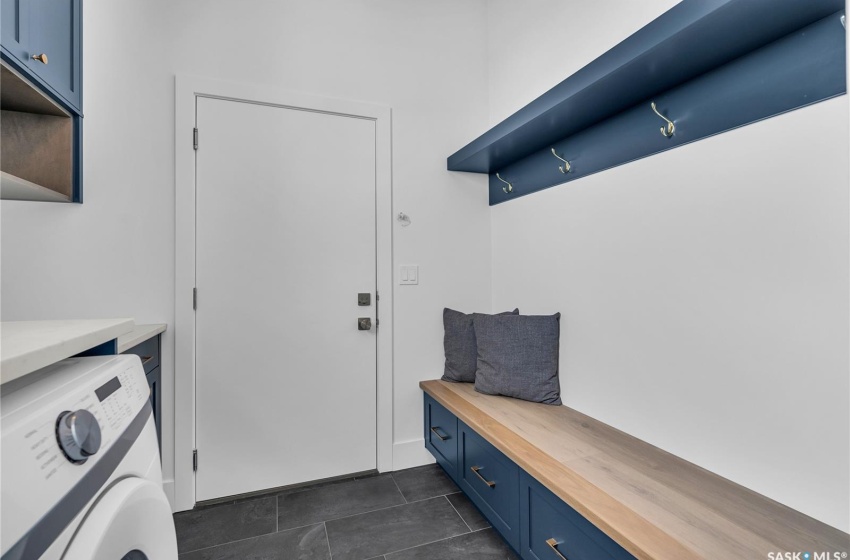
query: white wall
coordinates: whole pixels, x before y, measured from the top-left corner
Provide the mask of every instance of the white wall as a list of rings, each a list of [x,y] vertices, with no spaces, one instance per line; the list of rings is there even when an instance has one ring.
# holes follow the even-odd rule
[[[397,468],[429,460],[421,440],[421,394],[417,381],[439,376],[442,366],[441,308],[446,304],[463,309],[490,309],[489,215],[484,178],[446,173],[445,157],[487,125],[485,7],[483,1],[415,3],[386,0],[257,1],[250,3],[192,0],[125,3],[87,0],[84,11],[85,203],[81,206],[12,202],[2,203],[2,296],[4,320],[52,318],[130,316],[141,322],[174,322],[174,74],[183,73],[219,79],[266,84],[309,93],[386,105],[393,109],[393,191],[395,211],[410,214],[413,225],[395,230],[393,254],[396,263],[420,265],[420,285],[395,287],[395,432]],[[163,358],[165,479],[173,477],[173,331],[166,332]]]
[[[0,205],[2,236],[2,278],[0,284],[3,320],[134,317],[137,323],[167,323],[173,328],[174,281],[173,80],[162,63],[171,57],[168,34],[157,12],[157,3],[116,3],[86,0],[84,12],[84,205],[3,201]],[[166,410],[163,434],[163,454],[166,477],[170,478],[173,455],[172,429],[173,330],[163,334],[163,405]]]
[[[848,100],[845,96],[493,207],[493,309],[518,306],[525,313],[562,312],[561,383],[566,404],[845,531],[850,527],[848,334],[848,183]],[[498,122],[675,4],[674,0],[616,1],[602,3],[492,0],[488,5],[491,124]]]

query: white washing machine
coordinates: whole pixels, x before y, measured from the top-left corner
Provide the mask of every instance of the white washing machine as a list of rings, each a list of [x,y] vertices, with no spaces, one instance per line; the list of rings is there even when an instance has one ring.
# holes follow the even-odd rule
[[[0,389],[0,541],[1,560],[175,560],[177,556],[176,536],[170,507],[162,489],[160,459],[146,378],[138,356],[105,356],[68,359],[3,385]]]

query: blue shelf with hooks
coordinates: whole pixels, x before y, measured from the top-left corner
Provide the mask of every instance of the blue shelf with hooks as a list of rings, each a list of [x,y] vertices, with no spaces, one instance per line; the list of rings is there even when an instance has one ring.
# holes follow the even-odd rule
[[[788,111],[846,93],[844,0],[685,0],[448,158],[448,170],[490,174],[490,205],[497,204]]]

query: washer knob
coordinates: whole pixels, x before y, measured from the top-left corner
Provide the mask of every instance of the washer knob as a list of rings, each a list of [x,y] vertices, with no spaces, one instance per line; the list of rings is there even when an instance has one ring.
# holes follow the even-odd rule
[[[85,463],[88,458],[99,451],[101,443],[101,430],[97,420],[88,410],[81,409],[73,412],[67,411],[60,414],[57,423],[56,434],[59,445],[66,456],[72,463],[79,464]]]

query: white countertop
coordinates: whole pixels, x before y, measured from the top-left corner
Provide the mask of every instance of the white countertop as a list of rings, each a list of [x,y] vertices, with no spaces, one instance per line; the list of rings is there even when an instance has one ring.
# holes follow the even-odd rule
[[[123,318],[119,319],[38,321],[4,322],[0,323],[0,384],[16,379],[34,371],[102,344],[132,331],[134,326],[133,319]]]
[[[167,329],[167,324],[150,324],[148,325],[135,325],[132,331],[118,337],[118,347],[117,351],[119,354],[139,344],[148,340],[153,337],[162,333]]]

